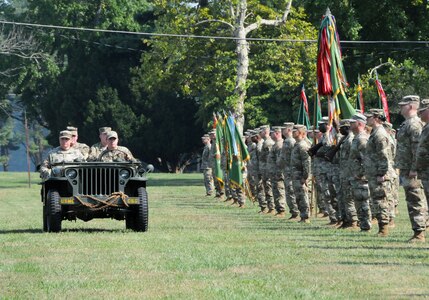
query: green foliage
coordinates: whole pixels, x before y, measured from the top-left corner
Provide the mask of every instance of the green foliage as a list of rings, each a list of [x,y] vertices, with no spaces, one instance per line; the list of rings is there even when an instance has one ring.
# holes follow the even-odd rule
[[[148,41],[152,50],[142,54],[142,67],[136,71],[143,82],[146,93],[155,93],[157,89],[169,89],[177,91],[180,95],[193,97],[199,106],[197,115],[198,121],[204,127],[212,117],[212,112],[226,110],[238,100],[233,93],[236,83],[237,54],[235,53],[236,41],[228,40],[196,39],[178,39],[154,38]],[[269,120],[275,123],[293,119],[292,108],[298,107],[299,85],[306,80],[314,82],[316,49],[315,45],[282,43],[250,42],[250,72],[247,85],[247,99],[245,103],[245,113],[247,126],[256,126]],[[221,21],[233,24],[228,5],[216,2],[201,10],[174,2],[160,2],[157,8],[163,12],[156,24],[159,32],[182,33],[205,35],[232,36],[232,29]],[[252,33],[250,37],[301,39],[315,39],[317,32],[306,20],[304,9],[293,9],[286,25],[279,27],[262,26]],[[258,1],[249,1],[248,7],[251,12],[248,22],[254,22],[259,18],[278,19],[284,7],[263,5]],[[213,22],[203,22],[209,19]]]

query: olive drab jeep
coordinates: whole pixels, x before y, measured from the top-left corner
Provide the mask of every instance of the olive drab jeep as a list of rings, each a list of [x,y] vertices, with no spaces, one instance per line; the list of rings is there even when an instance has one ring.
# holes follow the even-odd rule
[[[125,220],[126,229],[145,232],[148,228],[148,197],[146,189],[147,173],[153,171],[153,165],[148,165],[145,169],[139,162],[76,162],[72,163],[62,163],[53,165],[50,176],[42,180],[41,199],[43,206],[43,231],[50,232],[60,232],[62,220],[74,220],[79,219],[86,221],[96,218],[110,218],[118,220]]]

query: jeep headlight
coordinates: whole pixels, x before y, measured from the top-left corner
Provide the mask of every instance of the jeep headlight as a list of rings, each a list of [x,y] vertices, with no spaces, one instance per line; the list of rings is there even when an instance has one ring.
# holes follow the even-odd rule
[[[67,169],[65,173],[66,176],[70,179],[75,179],[77,176],[77,171],[74,169]]]
[[[51,173],[53,177],[60,177],[62,173],[63,168],[61,167],[55,166],[57,167],[53,167],[52,169],[52,173]]]
[[[119,174],[122,180],[123,179],[127,179],[129,178],[131,174],[129,170],[127,169],[122,169]]]

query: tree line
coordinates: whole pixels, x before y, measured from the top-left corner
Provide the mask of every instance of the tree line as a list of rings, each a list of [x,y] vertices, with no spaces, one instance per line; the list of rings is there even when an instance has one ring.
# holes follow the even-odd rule
[[[239,60],[236,40],[132,35],[52,29],[2,24],[0,35],[0,78],[0,89],[3,95],[17,95],[12,99],[5,96],[0,103],[0,162],[7,167],[8,151],[22,145],[22,138],[13,133],[10,124],[12,118],[23,120],[22,112],[26,112],[30,129],[30,150],[34,163],[40,162],[43,151],[48,145],[57,146],[57,133],[68,125],[78,126],[80,140],[89,144],[97,142],[99,127],[110,126],[120,133],[121,143],[132,149],[135,156],[171,172],[183,170],[201,148],[200,136],[209,129],[213,112],[234,111],[241,99],[237,91],[237,66]],[[181,34],[205,36],[233,36],[237,33],[239,12],[245,6],[246,12],[244,25],[257,24],[245,37],[299,40],[316,40],[322,15],[328,6],[336,18],[341,40],[408,40],[427,41],[429,32],[427,18],[429,10],[426,1],[350,1],[346,0],[324,1],[260,1],[250,0],[216,1],[153,1],[99,0],[95,1],[63,0],[16,0],[1,2],[0,9],[2,19],[8,21],[76,27],[141,32]],[[246,81],[238,87],[246,91],[243,104],[245,129],[266,123],[281,124],[285,121],[296,121],[301,87],[304,83],[311,107],[315,94],[317,43],[300,42],[258,41],[248,39],[248,72]],[[397,100],[406,94],[418,94],[423,97],[429,96],[427,44],[342,44],[344,63],[350,86],[348,93],[349,99],[353,102],[358,74],[361,74],[365,102],[368,107],[376,107],[378,102],[372,69],[383,63],[390,62],[377,70],[388,98],[396,122]],[[265,26],[263,20],[281,20],[291,3],[286,21],[276,26]],[[16,42],[21,48],[2,47]]]

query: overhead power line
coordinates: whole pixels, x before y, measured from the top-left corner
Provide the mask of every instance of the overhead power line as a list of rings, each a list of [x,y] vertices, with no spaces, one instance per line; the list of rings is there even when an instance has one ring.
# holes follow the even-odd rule
[[[103,33],[122,34],[143,36],[164,37],[168,37],[196,39],[206,39],[229,40],[243,40],[243,38],[224,36],[193,35],[185,34],[158,33],[144,32],[136,32],[117,30],[100,29],[76,27],[52,25],[30,23],[16,22],[0,20],[0,24],[6,24],[18,26],[23,26],[41,28],[57,29],[74,31],[95,32]],[[386,40],[374,41],[360,41],[342,40],[341,44],[420,44],[429,45],[429,41],[406,41],[405,40],[399,41]],[[294,43],[317,43],[317,40],[311,39],[286,39],[264,38],[245,38],[246,40],[251,41],[283,42]]]

